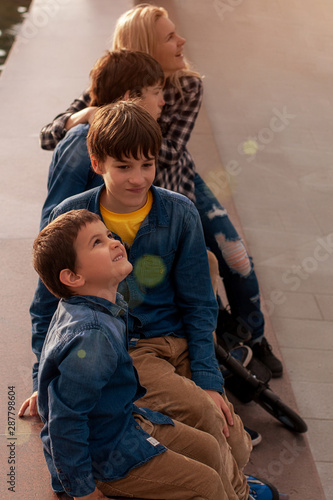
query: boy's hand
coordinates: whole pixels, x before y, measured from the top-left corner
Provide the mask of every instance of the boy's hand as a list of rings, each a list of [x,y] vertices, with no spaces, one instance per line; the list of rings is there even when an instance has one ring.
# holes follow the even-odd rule
[[[82,497],[74,497],[74,500],[97,500],[104,499],[109,500],[109,497],[104,496],[104,495],[101,491],[96,488],[93,493],[90,494]]]
[[[30,408],[30,416],[34,416],[38,415],[37,406],[37,397],[38,393],[36,390],[31,396],[31,397],[26,400],[22,405],[18,413],[18,416],[21,417],[23,416],[25,412],[28,407]]]
[[[209,390],[205,390],[205,391],[213,400],[220,410],[223,415],[224,415],[226,422],[224,428],[223,426],[223,431],[224,435],[228,438],[229,436],[229,432],[228,425],[232,426],[233,425],[233,421],[230,409],[229,408],[222,396],[216,391]]]

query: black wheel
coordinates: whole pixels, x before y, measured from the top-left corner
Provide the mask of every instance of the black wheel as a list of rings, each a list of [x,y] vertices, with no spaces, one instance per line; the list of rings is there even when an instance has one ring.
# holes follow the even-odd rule
[[[288,428],[294,432],[303,433],[307,431],[307,426],[303,419],[280,399],[269,387],[267,383],[261,381],[256,377],[240,363],[231,356],[229,352],[225,351],[221,346],[215,345],[217,358],[221,364],[227,367],[233,376],[226,380],[226,385],[241,401],[248,402],[252,399],[270,414]],[[241,397],[244,393],[249,397],[246,401]]]
[[[257,403],[261,406],[269,413],[283,424],[288,428],[294,432],[303,433],[307,431],[307,425],[301,417],[297,413],[284,403],[283,403],[279,397],[268,388],[267,388],[262,391],[254,398]]]

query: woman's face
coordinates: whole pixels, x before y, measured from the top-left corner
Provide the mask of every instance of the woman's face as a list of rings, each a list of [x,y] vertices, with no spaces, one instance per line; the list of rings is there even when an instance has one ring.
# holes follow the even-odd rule
[[[153,56],[161,65],[164,71],[166,77],[170,76],[177,71],[185,68],[185,63],[183,53],[183,47],[185,43],[185,39],[179,36],[175,31],[175,25],[171,22],[169,18],[162,16],[156,22],[156,34],[157,42]]]

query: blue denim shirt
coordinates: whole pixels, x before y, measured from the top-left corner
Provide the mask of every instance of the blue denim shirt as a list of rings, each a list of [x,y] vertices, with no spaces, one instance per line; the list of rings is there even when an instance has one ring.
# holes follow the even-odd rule
[[[212,289],[205,243],[199,215],[193,203],[182,195],[160,188],[152,187],[153,204],[150,212],[142,223],[129,252],[129,259],[133,266],[131,274],[120,284],[119,289],[129,306],[129,329],[132,345],[140,338],[145,338],[172,335],[187,338],[191,363],[192,379],[196,384],[204,389],[223,391],[223,379],[215,357],[212,333],[216,327],[217,315],[217,303]],[[32,322],[32,341],[33,349],[38,359],[49,324],[57,305],[57,299],[49,293],[43,284],[39,282],[30,310]],[[61,203],[51,214],[51,219],[69,210],[85,208],[100,215],[100,197],[104,185],[72,197]],[[34,368],[34,379],[37,374],[38,364]]]
[[[145,395],[145,389],[140,385],[127,348],[126,319],[126,304],[118,293],[116,305],[102,298],[87,296],[74,296],[67,300],[61,300],[50,325],[41,356],[38,389],[38,410],[44,424],[41,434],[46,461],[50,471],[53,490],[59,492],[65,490],[70,496],[85,496],[95,490],[94,478],[103,481],[120,479],[134,469],[167,449],[148,435],[136,422],[132,413],[139,413],[152,422],[162,424],[174,424],[169,417],[148,409],[135,407],[134,401]]]
[[[42,209],[40,229],[46,226],[51,212],[57,205],[67,198],[103,184],[103,178],[95,173],[92,168],[86,142],[86,137],[89,130],[89,124],[81,124],[74,127],[68,131],[64,139],[58,143],[53,155],[49,170],[47,186],[48,193]]]

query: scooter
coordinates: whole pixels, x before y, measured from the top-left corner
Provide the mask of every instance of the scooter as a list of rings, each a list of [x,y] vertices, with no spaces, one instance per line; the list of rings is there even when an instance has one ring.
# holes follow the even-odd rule
[[[232,356],[232,349],[228,350],[226,346],[231,347],[232,336],[226,332],[221,331],[221,328],[217,328],[216,333],[215,352],[221,370],[225,378],[225,385],[240,401],[245,403],[253,400],[265,410],[289,429],[298,433],[303,433],[307,431],[307,425],[299,415],[281,400],[279,396],[273,392],[268,383],[270,378],[269,371],[261,370],[255,369],[255,375],[251,369],[251,362],[247,367],[243,366],[242,362]],[[245,332],[242,328],[240,333],[245,339]],[[224,341],[226,335],[228,342]]]

